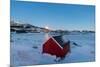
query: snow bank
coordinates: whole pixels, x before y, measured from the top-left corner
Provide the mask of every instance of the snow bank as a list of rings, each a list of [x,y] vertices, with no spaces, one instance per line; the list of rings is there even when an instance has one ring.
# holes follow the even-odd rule
[[[94,33],[74,35],[64,35],[63,38],[65,41],[70,40],[72,42],[78,43],[76,44],[80,45],[80,47],[72,45],[74,44],[72,43],[71,44],[71,53],[65,57],[65,59],[58,62],[55,61],[56,57],[54,56],[52,56],[48,54],[42,54],[42,45],[46,39],[47,35],[43,33],[26,33],[20,34],[12,33],[11,36],[11,56],[10,54],[11,61],[11,65],[14,66],[32,65],[41,64],[47,64],[62,63],[67,63],[78,62],[93,61],[95,60],[95,38]]]

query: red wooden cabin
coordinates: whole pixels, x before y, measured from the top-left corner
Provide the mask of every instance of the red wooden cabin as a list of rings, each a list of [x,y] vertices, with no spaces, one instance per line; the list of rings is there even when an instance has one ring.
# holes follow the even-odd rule
[[[66,43],[63,41],[61,36],[53,36],[49,38],[43,45],[43,49],[42,53],[48,53],[46,54],[56,55],[56,57],[64,58],[66,55],[67,54],[70,52],[70,41],[66,42]]]

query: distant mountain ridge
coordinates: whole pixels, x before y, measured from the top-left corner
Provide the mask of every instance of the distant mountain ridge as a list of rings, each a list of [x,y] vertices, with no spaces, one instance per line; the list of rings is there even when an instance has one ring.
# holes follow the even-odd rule
[[[85,30],[81,31],[77,30],[70,31],[66,30],[52,30],[41,27],[35,26],[30,24],[22,23],[17,23],[14,21],[10,21],[10,28],[11,32],[22,33],[28,33],[29,32],[34,33],[38,33],[42,32],[47,33],[47,32],[54,33],[67,34],[65,33],[69,34],[70,32],[70,34],[83,33],[85,34],[91,32],[91,33],[95,33],[95,31],[91,31]]]
[[[23,23],[17,23],[13,21],[10,21],[10,28],[11,32],[24,33],[31,32],[35,33],[44,32],[49,32],[51,30],[44,28],[40,27],[29,24],[23,24],[25,23],[21,24]]]

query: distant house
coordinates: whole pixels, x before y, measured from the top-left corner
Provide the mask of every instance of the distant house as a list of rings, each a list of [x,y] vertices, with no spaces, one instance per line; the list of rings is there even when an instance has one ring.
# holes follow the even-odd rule
[[[70,51],[70,42],[69,41],[65,43],[62,39],[62,37],[60,36],[53,36],[49,38],[43,45],[43,49],[42,53],[48,53],[46,54],[56,55],[56,57],[64,58]]]

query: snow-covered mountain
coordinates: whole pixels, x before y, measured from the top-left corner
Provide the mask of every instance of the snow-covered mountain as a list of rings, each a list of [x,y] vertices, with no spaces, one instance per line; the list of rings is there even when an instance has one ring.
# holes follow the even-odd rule
[[[85,30],[82,31],[76,30],[71,31],[67,30],[54,30],[48,29],[41,27],[40,27],[33,25],[25,23],[18,22],[12,21],[11,20],[10,25],[11,29],[10,27],[11,32],[24,33],[28,33],[29,32],[34,33],[38,33],[42,32],[47,33],[48,32],[52,34],[56,34],[59,33],[64,35],[65,34],[78,34],[76,33],[80,34],[83,33],[84,34],[91,33],[95,33],[95,31],[91,31]]]
[[[29,24],[17,23],[13,21],[9,22],[12,23],[10,25],[11,29],[10,27],[12,33],[13,32],[22,33],[33,32],[37,33],[42,32],[47,32],[51,30],[44,28],[36,26]]]

